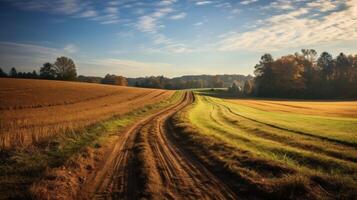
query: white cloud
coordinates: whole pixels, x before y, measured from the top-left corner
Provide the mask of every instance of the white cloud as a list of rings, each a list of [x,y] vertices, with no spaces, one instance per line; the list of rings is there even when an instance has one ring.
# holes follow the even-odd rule
[[[167,7],[165,8],[161,8],[156,10],[155,12],[148,15],[141,16],[136,26],[138,30],[142,31],[143,32],[155,32],[159,29],[161,24],[158,22],[160,18],[161,18],[174,11],[172,8]]]
[[[85,3],[80,0],[50,0],[52,1],[46,0],[15,0],[11,1],[14,5],[24,10],[41,11],[49,12],[59,14],[64,14],[69,15],[74,14],[82,10],[87,4],[88,3]]]
[[[169,53],[185,53],[193,51],[185,46],[187,45],[177,42],[168,38],[164,35],[159,33],[157,33],[153,35],[153,38],[154,44],[159,45],[161,46],[159,48],[155,48],[159,51]]]
[[[238,14],[242,11],[241,10],[237,8],[235,9],[234,9],[230,12],[233,14]]]
[[[65,50],[63,51],[69,54],[77,53],[79,50],[79,49],[76,45],[72,44],[67,44],[64,48],[63,50]]]
[[[252,3],[259,1],[257,0],[243,0],[245,1],[241,1],[240,4],[244,5],[248,5]]]
[[[260,22],[258,28],[246,32],[236,33],[226,36],[220,43],[220,50],[229,51],[242,49],[261,50],[272,50],[283,49],[291,47],[305,46],[317,44],[332,43],[338,41],[357,41],[357,0],[347,0],[344,5],[345,9],[329,13],[318,18],[311,18],[312,15],[316,14],[311,7],[311,5],[308,5],[297,10],[291,11],[284,14],[276,15]]]
[[[171,16],[170,19],[174,20],[178,20],[183,19],[187,16],[187,14],[183,12],[181,13],[180,13],[176,15]]]
[[[310,2],[307,4],[309,7],[318,9],[322,12],[324,12],[334,10],[338,7],[339,3],[343,2],[343,0],[342,1],[338,1],[324,0],[315,0],[317,1]]]
[[[279,1],[274,1],[269,4],[269,5],[262,7],[264,9],[269,9],[286,10],[290,10],[295,8],[292,2],[293,1],[287,0],[277,0]]]
[[[112,14],[117,14],[118,12],[118,8],[116,7],[107,7],[106,10],[107,13]]]
[[[38,11],[45,12],[53,14],[57,14],[80,18],[86,18],[97,21],[102,24],[109,24],[118,23],[119,21],[118,12],[119,14],[119,7],[120,1],[112,1],[106,2],[107,6],[102,9],[96,8],[92,2],[83,0],[12,0],[11,3],[23,10]]]
[[[222,2],[224,3],[220,3],[216,5],[215,6],[215,7],[220,8],[231,8],[232,7],[231,3],[227,2]]]
[[[203,24],[203,22],[198,22],[193,25],[198,26],[204,25]]]
[[[196,2],[196,5],[200,6],[203,5],[211,4],[214,2],[212,1],[200,1]]]
[[[162,0],[157,4],[160,6],[167,6],[172,4],[178,1],[176,0]]]
[[[78,15],[78,17],[84,18],[95,17],[97,16],[97,12],[94,10],[87,10],[83,12]]]

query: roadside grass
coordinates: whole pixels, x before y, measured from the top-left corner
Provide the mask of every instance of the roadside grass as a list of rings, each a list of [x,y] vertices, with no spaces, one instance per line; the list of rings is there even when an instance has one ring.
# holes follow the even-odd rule
[[[1,157],[0,162],[0,199],[27,199],[31,198],[30,194],[28,190],[31,184],[39,180],[48,171],[54,168],[60,167],[70,160],[87,153],[88,148],[97,149],[104,145],[111,140],[112,136],[117,136],[124,129],[134,123],[139,119],[155,112],[176,102],[180,99],[181,92],[175,92],[169,99],[163,100],[157,103],[144,106],[122,115],[118,115],[104,121],[99,122],[86,128],[79,130],[70,130],[50,140],[43,143],[39,143],[23,149],[9,150],[2,150],[0,153]]]
[[[229,174],[230,184],[243,194],[254,194],[259,190],[263,198],[273,198],[296,199],[302,198],[315,199],[355,198],[357,190],[357,149],[355,131],[357,127],[357,119],[349,118],[326,117],[287,113],[272,113],[227,102],[198,91],[196,97],[196,102],[175,117],[176,123],[191,145],[191,150],[215,170],[220,169]]]

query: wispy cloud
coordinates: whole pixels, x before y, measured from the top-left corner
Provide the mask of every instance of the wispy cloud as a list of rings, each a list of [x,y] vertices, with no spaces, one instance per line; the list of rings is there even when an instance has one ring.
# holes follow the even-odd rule
[[[272,9],[283,10],[287,10],[294,9],[295,8],[292,2],[293,1],[287,0],[276,0],[278,1],[274,1],[269,4],[269,5],[261,7],[264,9]]]
[[[241,1],[240,4],[245,5],[246,5],[259,1],[257,0],[243,0],[245,1]]]
[[[196,2],[196,5],[200,6],[204,5],[211,4],[214,2],[212,1],[200,1]]]
[[[68,44],[63,48],[64,52],[67,52],[65,53],[70,54],[77,53],[79,51],[79,47],[75,46],[77,45],[72,44]]]
[[[40,11],[53,12],[51,13],[61,14],[65,14],[67,15],[74,14],[82,10],[89,3],[82,2],[79,0],[50,0],[52,1],[46,0],[12,0],[11,3],[12,3],[16,6],[24,10]]]
[[[184,12],[182,12],[176,15],[171,16],[170,19],[174,20],[178,20],[183,19],[188,15]]]
[[[10,0],[3,0],[10,2],[17,7],[23,10],[34,11],[38,11],[45,12],[53,14],[70,16],[77,18],[85,18],[93,20],[98,21],[102,24],[107,24],[118,23],[119,21],[118,12],[119,14],[119,1],[111,1],[107,2],[107,6],[103,9],[95,8],[93,2],[81,0]]]
[[[172,4],[178,1],[176,0],[162,0],[160,1],[159,1],[158,5],[161,6],[167,6]]]
[[[161,18],[174,11],[172,8],[166,7],[165,8],[161,8],[156,10],[155,12],[148,15],[141,16],[136,26],[138,29],[139,30],[143,32],[155,32],[160,28],[160,24],[159,21]]]
[[[78,15],[78,17],[83,18],[87,18],[96,17],[98,15],[96,11],[94,10],[87,10],[83,12]]]
[[[63,49],[52,48],[46,47],[40,45],[30,44],[11,42],[0,42],[0,59],[3,66],[7,71],[11,67],[15,67],[19,70],[26,71],[31,71],[40,67],[44,62],[50,62],[54,61],[56,57],[66,54]]]
[[[313,17],[320,12],[327,10],[323,8],[318,12],[313,9],[314,5],[308,4],[296,10],[290,11],[283,14],[274,15],[265,20],[257,22],[259,28],[244,32],[231,34],[225,37],[220,44],[220,50],[230,51],[242,49],[269,50],[274,50],[292,47],[297,47],[301,45],[309,45],[329,43],[339,41],[344,41],[357,40],[357,0],[346,0],[348,1],[342,2],[344,9],[328,13],[317,18]]]
[[[202,26],[203,24],[203,22],[198,22],[193,25],[197,26]]]

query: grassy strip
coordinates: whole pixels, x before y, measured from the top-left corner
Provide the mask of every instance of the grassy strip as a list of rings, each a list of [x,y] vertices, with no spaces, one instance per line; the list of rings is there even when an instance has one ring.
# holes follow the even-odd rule
[[[29,147],[30,148],[13,151],[0,152],[0,199],[26,199],[30,198],[28,191],[28,187],[34,182],[40,179],[47,170],[61,166],[70,159],[85,152],[84,150],[89,147],[100,148],[108,139],[109,141],[111,135],[115,135],[126,127],[132,124],[139,119],[155,112],[176,102],[180,99],[181,93],[177,92],[170,98],[154,104],[147,105],[141,108],[132,111],[123,115],[115,116],[110,119],[90,126],[81,130],[69,130],[64,134],[55,138],[48,142]]]
[[[233,139],[224,140],[222,129],[224,121],[219,121],[209,120],[209,116],[214,119],[215,115],[219,114],[215,106],[206,102],[206,106],[202,107],[202,102],[197,101],[195,104],[187,108],[174,117],[173,125],[178,129],[180,134],[178,137],[182,143],[182,146],[195,155],[226,181],[233,188],[238,192],[240,196],[247,196],[248,198],[259,197],[266,199],[326,199],[353,198],[356,194],[357,188],[352,180],[337,176],[323,174],[319,172],[315,172],[282,162],[268,156],[263,156],[264,152],[257,151],[245,147],[249,141],[229,142]],[[196,116],[201,116],[201,120],[197,119],[193,120],[191,116],[193,111],[199,109],[204,109],[205,116],[202,112]],[[203,124],[215,124],[206,129],[200,128]],[[206,114],[212,111],[211,116]]]

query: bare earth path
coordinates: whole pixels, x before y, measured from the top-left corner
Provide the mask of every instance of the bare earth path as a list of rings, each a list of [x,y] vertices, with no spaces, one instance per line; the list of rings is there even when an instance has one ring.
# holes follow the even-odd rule
[[[193,102],[194,98],[192,92],[186,92],[180,102],[161,111],[153,115],[147,117],[138,122],[122,134],[122,136],[108,156],[99,171],[95,172],[86,182],[81,192],[82,198],[99,199],[138,199],[142,198],[155,199],[236,199],[235,194],[220,180],[210,172],[190,155],[186,153],[177,146],[171,136],[174,130],[170,127],[168,122],[173,115],[181,109]]]

